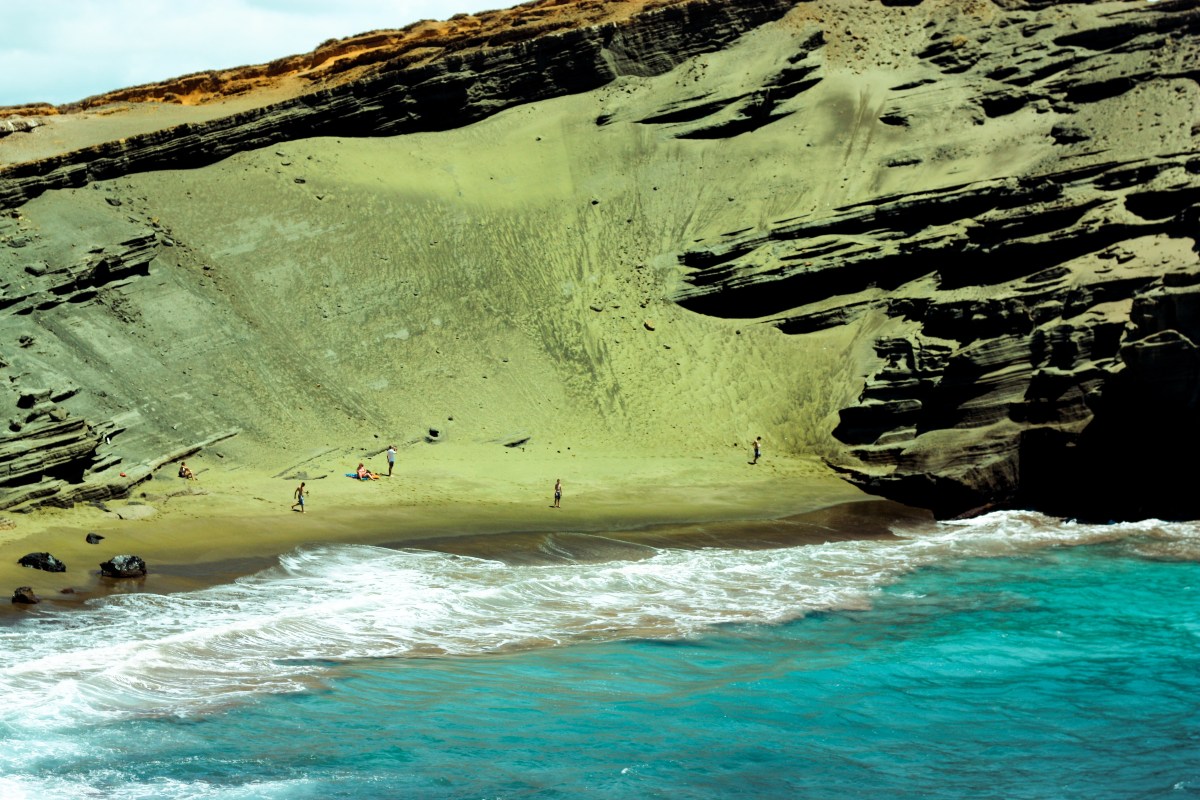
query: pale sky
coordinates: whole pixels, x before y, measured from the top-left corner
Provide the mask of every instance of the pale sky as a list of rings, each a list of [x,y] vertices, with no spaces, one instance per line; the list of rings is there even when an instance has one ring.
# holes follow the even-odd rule
[[[341,38],[373,30],[400,27],[421,19],[445,20],[457,13],[472,13],[515,5],[521,0],[0,0],[0,106],[39,102],[63,104],[97,94],[201,71],[255,64],[310,51],[326,39]]]

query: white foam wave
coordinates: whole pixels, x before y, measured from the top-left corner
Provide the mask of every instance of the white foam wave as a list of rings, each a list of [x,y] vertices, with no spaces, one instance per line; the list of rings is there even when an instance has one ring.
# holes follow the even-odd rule
[[[262,692],[286,692],[314,686],[334,663],[352,659],[446,655],[467,656],[588,641],[638,637],[678,638],[728,622],[775,623],[822,610],[866,608],[878,590],[916,568],[959,558],[1018,555],[1048,547],[1134,539],[1200,546],[1200,528],[1194,524],[1148,522],[1129,525],[1085,525],[1008,512],[925,530],[899,531],[901,539],[841,542],[776,550],[663,550],[643,560],[547,566],[513,566],[493,561],[422,551],[400,551],[364,546],[317,546],[293,552],[272,569],[225,586],[176,595],[121,595],[82,611],[42,614],[0,632],[0,728],[54,728],[112,716],[200,714]]]
[[[124,800],[163,800],[167,798],[186,798],[190,800],[264,800],[294,798],[298,796],[298,791],[308,787],[304,780],[260,782],[242,786],[221,786],[199,781],[184,781],[164,779],[145,783],[129,780],[109,769],[93,775],[93,780],[99,785],[115,781],[120,787],[120,797]],[[76,780],[43,775],[0,776],[0,796],[8,800],[80,800],[110,798],[115,795],[112,790],[81,783]]]

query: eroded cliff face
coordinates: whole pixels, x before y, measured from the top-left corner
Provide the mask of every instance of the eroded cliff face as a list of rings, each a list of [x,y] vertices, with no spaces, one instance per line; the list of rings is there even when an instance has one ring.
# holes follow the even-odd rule
[[[1091,518],[1194,517],[1199,513],[1187,472],[1171,466],[1200,443],[1200,335],[1197,239],[1200,204],[1200,155],[1197,151],[1200,10],[1195,2],[1067,4],[999,2],[926,22],[912,52],[919,62],[906,79],[888,87],[862,127],[897,130],[899,148],[873,152],[883,169],[917,174],[940,161],[951,166],[974,148],[990,160],[990,173],[927,188],[879,193],[867,200],[747,229],[685,249],[678,259],[692,271],[678,300],[693,311],[732,317],[768,315],[781,330],[797,335],[872,318],[887,331],[874,342],[879,364],[867,378],[857,403],[842,410],[835,436],[849,447],[833,464],[865,489],[950,516],[983,508],[1020,507]],[[1021,114],[1024,141],[990,141],[988,131]],[[963,128],[976,130],[980,145],[962,142]]]
[[[710,0],[632,5],[641,12],[617,22],[559,27],[548,23],[490,30],[490,35],[460,33],[445,47],[430,37],[424,58],[414,58],[408,36],[396,45],[370,48],[371,58],[321,58],[324,70],[299,69],[310,65],[279,62],[277,69],[284,75],[303,76],[308,86],[287,91],[297,96],[201,123],[187,123],[37,160],[0,167],[0,208],[14,208],[47,190],[74,187],[145,170],[202,166],[245,150],[313,136],[383,136],[461,127],[514,106],[599,88],[619,77],[663,74],[694,55],[726,46],[746,31],[782,16],[796,0],[750,0],[733,4]],[[195,90],[145,87],[137,91],[104,96],[91,102],[168,100],[195,94]],[[238,75],[208,84],[204,97],[210,101],[224,83],[237,94],[260,70],[245,67]],[[527,8],[522,20],[547,4],[542,3]],[[278,76],[264,88],[273,88],[282,83]]]
[[[529,407],[476,422],[494,432],[534,425],[579,437],[555,408],[608,432],[682,448],[721,419],[751,418],[779,451],[820,454],[862,488],[948,516],[998,506],[1100,518],[1200,516],[1200,504],[1171,463],[1198,442],[1200,227],[1200,3],[1186,1],[1072,3],[924,0],[680,0],[668,3],[532,3],[521,10],[333,42],[304,57],[98,97],[76,110],[107,132],[145,106],[171,120],[170,103],[188,103],[189,120],[46,154],[70,120],[30,117],[0,142],[4,294],[0,296],[10,419],[1,447],[0,507],[72,502],[120,494],[166,461],[236,432],[277,447],[281,420],[353,438],[371,416],[402,428],[435,416],[434,394],[497,407],[518,394]],[[388,375],[404,372],[407,411],[388,410]],[[403,326],[373,330],[401,301]],[[497,366],[479,356],[480,341],[506,353]],[[18,136],[43,145],[23,161]]]

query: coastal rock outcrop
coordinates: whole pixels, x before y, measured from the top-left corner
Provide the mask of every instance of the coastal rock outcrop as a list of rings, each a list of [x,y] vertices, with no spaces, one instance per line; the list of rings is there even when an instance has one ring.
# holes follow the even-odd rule
[[[117,474],[121,459],[112,452],[111,440],[125,431],[125,426],[113,418],[96,424],[68,409],[82,392],[79,385],[62,374],[57,365],[68,361],[60,356],[63,336],[18,334],[30,318],[45,320],[89,306],[105,309],[119,320],[129,321],[122,295],[130,283],[146,276],[158,246],[154,232],[141,230],[112,244],[98,244],[66,261],[62,258],[67,248],[54,237],[40,235],[16,216],[0,220],[0,239],[15,256],[2,261],[20,267],[0,282],[0,330],[18,338],[19,347],[0,357],[0,364],[10,416],[5,430],[0,433],[0,509],[46,505],[69,506],[75,503],[123,495],[138,480]]]
[[[121,578],[140,577],[147,574],[147,568],[143,559],[135,555],[119,555],[99,564],[102,576],[112,578]]]
[[[41,602],[39,597],[34,592],[32,587],[25,586],[15,589],[11,599],[12,604],[30,605],[37,604]]]
[[[22,557],[17,561],[22,566],[50,572],[65,572],[67,568],[65,564],[47,552],[39,552],[37,553],[30,553]]]
[[[873,344],[878,360],[854,405],[842,409],[835,435],[848,448],[831,462],[851,480],[869,491],[950,516],[991,508],[1025,508],[1104,519],[1145,517],[1194,518],[1200,510],[1183,471],[1157,469],[1200,443],[1200,314],[1200,154],[1194,145],[1198,128],[1168,136],[1154,130],[1165,112],[1129,115],[1125,97],[1138,89],[1194,100],[1200,60],[1200,11],[1193,3],[1111,4],[1108,14],[1030,13],[1044,4],[1009,3],[987,32],[970,31],[952,15],[931,30],[921,56],[931,68],[927,79],[894,88],[878,119],[884,126],[915,127],[943,92],[973,90],[978,124],[1031,109],[1059,121],[1043,125],[1054,146],[1074,148],[1057,161],[939,189],[886,196],[705,241],[678,254],[689,284],[676,297],[686,308],[722,317],[762,317],[786,333],[800,335],[869,320],[886,331]],[[885,162],[884,169],[906,168],[938,157],[934,148],[912,148]],[[1099,123],[1109,113],[1117,125]]]

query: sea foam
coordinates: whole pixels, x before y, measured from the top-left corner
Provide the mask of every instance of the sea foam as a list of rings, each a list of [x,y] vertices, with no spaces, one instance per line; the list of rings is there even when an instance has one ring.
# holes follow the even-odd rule
[[[348,545],[311,546],[284,555],[275,567],[227,585],[172,595],[135,594],[109,597],[82,610],[36,612],[15,626],[0,629],[0,727],[53,729],[111,717],[188,716],[207,713],[264,694],[317,688],[335,665],[356,659],[476,656],[597,641],[637,638],[670,639],[689,637],[726,623],[779,623],[816,612],[867,609],[878,591],[915,569],[964,558],[1013,556],[1050,547],[1117,542],[1179,556],[1200,550],[1200,527],[1191,523],[1082,524],[1005,511],[968,521],[897,531],[898,539],[835,542],[774,550],[664,549],[635,560],[529,566],[435,552]]]

